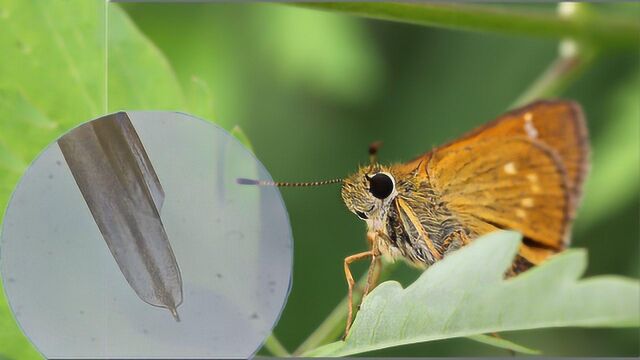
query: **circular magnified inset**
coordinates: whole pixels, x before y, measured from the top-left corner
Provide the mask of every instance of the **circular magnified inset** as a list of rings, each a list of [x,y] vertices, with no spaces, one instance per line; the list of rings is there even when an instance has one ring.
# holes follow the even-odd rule
[[[292,264],[292,239],[287,213],[277,187],[239,186],[237,178],[272,179],[262,164],[232,136],[217,126],[184,114],[164,112],[121,112],[92,121],[73,130],[48,147],[27,170],[14,193],[5,215],[0,243],[0,269],[9,303],[21,328],[46,358],[180,358],[251,357],[262,344],[277,321],[289,293]]]

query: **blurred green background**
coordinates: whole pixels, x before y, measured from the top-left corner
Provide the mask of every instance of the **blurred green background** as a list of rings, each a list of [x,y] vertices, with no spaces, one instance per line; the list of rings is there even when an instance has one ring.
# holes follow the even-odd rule
[[[405,161],[502,114],[557,56],[558,41],[510,35],[464,32],[368,19],[278,4],[174,4],[146,3],[105,5],[103,1],[34,1],[0,0],[0,206],[3,210],[20,174],[39,151],[69,127],[119,109],[164,109],[185,111],[211,120],[229,129],[239,124],[252,143],[255,152],[276,180],[318,180],[345,176],[367,161],[367,145],[376,139],[385,142],[380,154],[381,162]],[[589,274],[619,274],[639,278],[640,100],[640,48],[604,51],[560,96],[578,101],[585,107],[593,148],[593,170],[587,184],[585,200],[574,229],[573,246],[589,249]],[[336,185],[309,189],[283,189],[295,240],[293,289],[275,334],[290,351],[308,336],[346,294],[346,285],[342,268],[343,257],[366,249],[365,224],[345,210]],[[543,351],[545,355],[619,356],[640,354],[638,329],[545,329],[502,334],[506,338]],[[508,355],[504,350],[494,349],[462,338],[395,348],[368,354],[393,356]],[[0,295],[0,359],[34,358],[34,353],[19,333],[4,299]],[[640,16],[638,4],[597,4],[589,10],[613,15]],[[416,276],[416,272],[402,266],[392,277],[406,284]],[[355,266],[355,274],[365,270],[364,265]],[[554,9],[553,4],[534,7]]]

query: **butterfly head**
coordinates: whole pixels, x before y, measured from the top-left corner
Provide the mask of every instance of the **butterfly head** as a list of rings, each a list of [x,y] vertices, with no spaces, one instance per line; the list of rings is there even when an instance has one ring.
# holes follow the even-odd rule
[[[361,168],[355,173],[344,180],[341,193],[343,201],[349,210],[368,223],[377,220],[382,221],[386,213],[387,208],[393,199],[397,195],[395,178],[386,167],[375,165]]]

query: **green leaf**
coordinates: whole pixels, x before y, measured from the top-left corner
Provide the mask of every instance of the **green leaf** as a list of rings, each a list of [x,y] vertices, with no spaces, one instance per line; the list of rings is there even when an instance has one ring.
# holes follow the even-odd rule
[[[346,341],[331,344],[313,351],[313,355],[343,356],[406,344],[496,332],[551,327],[580,326],[587,327],[627,327],[640,325],[640,283],[636,280],[613,276],[601,276],[579,280],[586,267],[586,251],[571,249],[516,277],[505,280],[503,275],[512,262],[520,243],[520,234],[505,231],[493,233],[478,239],[468,246],[452,254],[426,271],[411,285],[404,289],[395,281],[386,282],[377,287],[365,300]]]
[[[0,119],[7,119],[0,124],[0,219],[4,213],[6,201],[13,190],[13,186],[38,152],[48,144],[48,140],[60,132],[58,123],[52,121],[15,89],[6,89],[0,88]]]
[[[0,0],[0,48],[3,54],[0,58],[0,87],[16,89],[31,103],[52,119],[64,126],[94,117],[104,110],[104,68],[105,68],[103,23],[104,13],[104,1],[40,1]],[[1,121],[20,121],[20,119],[10,118]]]

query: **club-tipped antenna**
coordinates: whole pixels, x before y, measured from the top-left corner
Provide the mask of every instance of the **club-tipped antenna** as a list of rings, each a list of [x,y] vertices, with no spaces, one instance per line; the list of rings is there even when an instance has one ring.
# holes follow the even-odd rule
[[[310,182],[281,182],[262,180],[258,180],[242,178],[238,178],[236,183],[243,185],[271,186],[284,187],[305,187],[326,185],[331,184],[342,183],[344,179],[336,179],[320,181]]]

